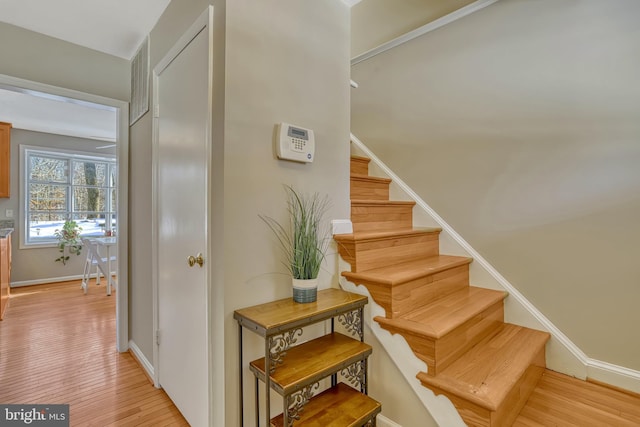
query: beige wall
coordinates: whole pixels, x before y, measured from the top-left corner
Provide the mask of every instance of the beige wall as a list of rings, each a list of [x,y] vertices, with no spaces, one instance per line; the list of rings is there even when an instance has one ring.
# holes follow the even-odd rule
[[[640,35],[635,17],[640,16],[640,4],[631,0],[561,2],[503,0],[463,19],[353,67],[351,77],[361,85],[352,95],[352,132],[365,143],[537,307],[590,357],[640,371],[640,341],[631,337],[633,326],[640,323],[640,313],[635,306],[640,297],[636,242],[640,237],[640,168],[640,88],[636,82],[640,71]]]
[[[277,217],[285,214],[283,184],[291,184],[303,190],[327,193],[333,198],[330,218],[348,218],[349,130],[349,9],[339,0],[320,2],[312,0],[271,0],[258,2],[235,0],[227,3],[215,2],[216,49],[214,85],[214,211],[212,226],[216,254],[211,256],[215,272],[214,291],[224,298],[224,336],[216,336],[215,351],[220,350],[225,360],[224,365],[212,369],[224,371],[226,400],[224,425],[238,425],[237,388],[237,326],[232,317],[233,309],[291,296],[290,284],[275,252],[275,243],[257,214],[264,213]],[[141,254],[150,252],[151,229],[148,220],[152,191],[150,179],[151,121],[147,115],[133,127],[131,138],[132,192],[131,211],[132,257],[140,256],[140,263],[132,262],[132,338],[150,361],[152,354],[151,265]],[[151,34],[151,62],[153,67],[204,9],[208,2],[174,2],[170,4]],[[274,155],[273,140],[274,124],[285,121],[314,129],[316,140],[316,156],[313,164],[299,164],[277,160]],[[321,287],[337,286],[337,260],[331,256],[321,277]],[[264,345],[255,337],[247,337],[245,360],[257,357]],[[248,392],[246,416],[252,421],[253,397]],[[245,371],[246,390],[253,390],[253,384]]]
[[[351,56],[355,57],[376,47],[452,12],[471,3],[476,0],[362,0],[351,8]]]
[[[128,100],[130,83],[129,73],[130,63],[125,60],[4,23],[0,23],[0,74],[120,100]],[[84,257],[80,260],[74,259],[70,265],[64,266],[43,260],[55,259],[56,249],[41,249],[19,250],[17,231],[13,236],[13,255],[12,282],[34,280],[82,274]],[[96,143],[75,138],[12,129],[12,197],[8,200],[0,200],[0,218],[4,217],[6,208],[13,208],[17,224],[19,202],[18,195],[19,183],[18,179],[19,143],[62,147]]]
[[[130,74],[129,61],[21,28],[0,22],[0,59],[0,74],[7,75],[37,82],[125,101],[129,100]]]

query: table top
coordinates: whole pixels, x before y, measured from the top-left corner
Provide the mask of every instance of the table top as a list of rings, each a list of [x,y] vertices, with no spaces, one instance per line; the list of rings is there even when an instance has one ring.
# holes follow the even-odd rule
[[[366,296],[348,292],[334,288],[317,291],[317,302],[307,303],[295,303],[291,297],[268,303],[236,310],[233,316],[240,324],[262,335],[268,335],[299,326],[303,326],[347,312],[364,306],[369,301]]]
[[[96,242],[97,244],[105,246],[112,246],[116,244],[117,242],[117,237],[102,237],[98,238],[93,238],[92,240]]]

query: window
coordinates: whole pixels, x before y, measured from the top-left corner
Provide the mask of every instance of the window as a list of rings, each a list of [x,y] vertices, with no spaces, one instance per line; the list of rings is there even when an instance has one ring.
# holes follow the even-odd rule
[[[24,215],[25,227],[24,241],[27,246],[55,243],[54,231],[62,228],[65,221],[69,219],[75,220],[82,229],[81,236],[102,236],[115,231],[117,206],[116,181],[117,172],[115,158],[100,157],[64,151],[52,151],[44,149],[26,148],[23,152],[25,195]]]

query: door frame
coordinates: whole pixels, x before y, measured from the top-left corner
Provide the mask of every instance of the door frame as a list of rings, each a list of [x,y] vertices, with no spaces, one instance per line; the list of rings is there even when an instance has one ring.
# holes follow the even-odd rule
[[[159,349],[158,334],[160,313],[159,312],[159,232],[158,213],[159,203],[158,199],[159,191],[158,185],[159,159],[158,153],[159,145],[159,129],[158,124],[159,112],[159,76],[162,72],[180,53],[193,39],[203,31],[207,31],[208,47],[208,108],[206,136],[208,142],[207,149],[207,169],[205,186],[202,190],[206,198],[207,220],[206,229],[202,231],[207,234],[206,243],[206,255],[211,258],[213,242],[208,232],[211,222],[209,216],[212,210],[212,198],[211,193],[212,185],[213,103],[213,39],[214,35],[213,24],[214,8],[210,4],[153,69],[153,86],[152,90],[153,102],[152,155],[152,213],[151,217],[152,225],[152,294],[153,316],[153,379],[155,387],[160,387],[159,376],[160,369],[159,362]],[[212,262],[205,260],[208,264],[206,275],[206,304],[208,364],[208,385],[209,401],[213,401],[215,383],[214,378],[218,369],[214,366],[224,362],[214,355],[213,346],[212,327],[214,319],[214,313],[211,305],[212,295]],[[210,422],[214,419],[214,407],[217,403],[209,404],[208,415]],[[224,378],[219,378],[220,383],[224,385]]]
[[[0,74],[0,84],[44,93],[66,98],[74,99],[107,106],[117,109],[116,146],[116,160],[118,167],[118,204],[117,213],[118,223],[117,270],[118,286],[116,294],[116,347],[118,352],[126,352],[129,347],[129,339],[128,332],[129,328],[128,283],[128,237],[129,233],[128,218],[129,152],[129,106],[128,102],[123,101],[88,93]]]

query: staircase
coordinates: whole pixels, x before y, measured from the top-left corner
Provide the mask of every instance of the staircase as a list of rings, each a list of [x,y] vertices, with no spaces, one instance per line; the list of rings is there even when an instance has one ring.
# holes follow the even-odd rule
[[[428,370],[416,375],[423,385],[438,394],[444,394],[450,399],[468,426],[510,426],[514,421],[545,370],[545,346],[550,334],[504,322],[504,300],[507,296],[505,292],[470,286],[469,267],[473,259],[464,257],[439,254],[439,228],[413,228],[413,202],[389,200],[389,179],[368,176],[368,158],[353,156],[351,160],[351,217],[354,233],[334,236],[343,259],[351,264],[351,270],[341,274],[356,285],[365,285],[376,303],[384,308],[386,315],[374,318],[382,328],[404,337],[417,357],[426,363]]]

